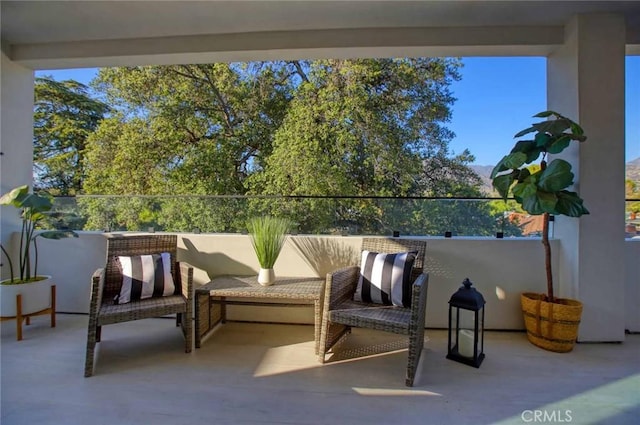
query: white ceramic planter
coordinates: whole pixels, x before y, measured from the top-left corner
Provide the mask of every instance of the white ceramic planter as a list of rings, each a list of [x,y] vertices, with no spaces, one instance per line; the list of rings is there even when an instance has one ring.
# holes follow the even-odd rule
[[[275,274],[274,269],[266,269],[262,268],[259,270],[258,279],[258,283],[259,283],[263,286],[268,286],[272,285],[275,281]]]
[[[15,317],[17,313],[16,308],[16,295],[22,294],[22,314],[25,315],[41,311],[51,306],[51,287],[53,283],[51,276],[41,276],[46,278],[45,279],[33,282],[22,284],[5,285],[3,280],[0,286],[0,317]]]

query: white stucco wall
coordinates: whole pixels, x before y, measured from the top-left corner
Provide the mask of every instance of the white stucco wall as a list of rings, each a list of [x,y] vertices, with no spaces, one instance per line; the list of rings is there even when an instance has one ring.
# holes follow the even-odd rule
[[[467,276],[486,299],[486,329],[524,329],[518,297],[522,291],[545,292],[545,283],[543,249],[539,239],[518,238],[498,240],[490,238],[427,238],[426,270],[430,275],[427,311],[427,327],[447,328],[449,298],[458,288]],[[40,257],[39,272],[52,275],[57,285],[58,312],[88,313],[91,274],[104,264],[106,253],[106,237],[100,232],[81,232],[80,237],[55,241],[45,239],[39,241]],[[195,274],[196,285],[204,284],[213,277],[226,274],[250,275],[257,272],[259,266],[247,235],[235,234],[179,234],[179,260],[188,262],[198,269]],[[343,266],[356,263],[362,237],[318,236],[294,236],[288,240],[275,266],[276,275],[305,276],[323,276],[328,272]],[[624,242],[625,252],[624,261],[626,276],[624,292],[625,329],[640,332],[640,262],[640,240],[628,240]],[[277,308],[237,307],[230,310],[231,319],[313,323],[311,308]],[[553,268],[557,283],[559,240],[552,240]],[[14,233],[12,240],[17,243],[18,235]]]
[[[427,321],[429,327],[447,327],[448,299],[458,288],[464,278],[469,277],[486,299],[486,327],[496,329],[522,329],[522,319],[519,308],[519,293],[525,291],[541,292],[545,290],[542,246],[539,240],[522,239],[454,238],[427,238],[427,255],[426,268],[430,275]],[[59,311],[87,313],[88,309],[91,273],[105,262],[106,240],[101,233],[83,232],[78,239],[66,239],[57,241],[43,240],[39,241],[40,261],[39,272],[54,276],[57,286]],[[213,277],[225,274],[249,275],[257,272],[259,266],[247,235],[228,234],[180,234],[179,259],[201,269],[195,276],[196,284],[203,284]],[[275,266],[276,275],[305,276],[324,276],[328,271],[357,262],[361,237],[340,237],[294,236],[288,240]],[[296,315],[303,314],[306,321],[311,322],[310,309],[258,309],[250,307],[236,309],[236,318],[251,320],[282,320],[301,321]],[[557,240],[552,243],[557,248]]]
[[[562,241],[560,249],[560,294],[580,299],[585,305],[580,328],[579,341],[618,341],[624,338],[624,286],[625,282],[624,249],[624,123],[625,110],[624,97],[625,25],[623,17],[608,14],[576,15],[565,27],[565,44],[548,57],[547,98],[549,109],[555,110],[580,123],[589,139],[583,144],[576,143],[560,155],[574,166],[575,182],[574,190],[580,193],[590,214],[577,219],[560,216],[557,220],[556,236]]]
[[[17,186],[32,183],[33,131],[33,100],[34,96],[33,81],[33,71],[9,60],[3,51],[1,52],[0,93],[0,154],[0,195]],[[20,229],[20,223],[17,210],[11,207],[0,207],[0,241],[6,246],[9,237],[12,232]],[[1,272],[2,278],[9,277],[8,267],[3,266]]]
[[[640,243],[640,239],[627,239],[625,242],[625,255],[624,259],[625,271],[625,284],[624,288],[625,312],[625,329],[631,332],[640,332]]]

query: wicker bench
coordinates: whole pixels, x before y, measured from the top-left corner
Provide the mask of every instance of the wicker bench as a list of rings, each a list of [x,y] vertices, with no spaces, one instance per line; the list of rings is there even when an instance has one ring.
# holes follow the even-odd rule
[[[195,319],[195,347],[200,348],[202,342],[213,330],[217,325],[226,321],[226,305],[247,305],[293,307],[306,306],[310,305],[314,306],[316,355],[318,352],[320,329],[322,290],[324,283],[324,279],[311,277],[279,277],[272,286],[262,286],[257,281],[257,276],[220,276],[195,291],[196,304]]]

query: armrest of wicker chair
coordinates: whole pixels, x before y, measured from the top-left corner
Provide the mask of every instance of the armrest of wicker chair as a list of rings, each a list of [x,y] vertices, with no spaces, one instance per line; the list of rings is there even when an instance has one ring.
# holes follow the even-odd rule
[[[318,346],[318,360],[324,364],[325,358],[325,353],[345,334],[349,331],[349,327],[339,324],[329,322],[329,311],[335,309],[341,304],[350,300],[356,288],[359,274],[359,267],[355,266],[349,266],[337,270],[326,275],[325,289],[320,320],[321,325],[320,340]]]
[[[103,290],[104,286],[106,273],[104,268],[98,268],[93,274],[91,280],[90,306],[89,311],[91,315],[97,314],[99,307],[102,303]]]
[[[352,299],[356,288],[360,269],[356,266],[348,266],[327,274],[325,287],[324,302],[323,306],[325,310],[333,309],[345,301]]]
[[[184,262],[178,262],[177,270],[179,270],[181,291],[182,295],[188,300],[192,300],[194,295],[193,286],[193,281],[194,267],[188,263]]]

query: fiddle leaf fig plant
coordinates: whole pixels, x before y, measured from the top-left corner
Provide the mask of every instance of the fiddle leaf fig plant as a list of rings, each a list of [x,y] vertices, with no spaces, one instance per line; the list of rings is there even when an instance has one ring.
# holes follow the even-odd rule
[[[0,197],[0,205],[10,205],[18,208],[21,212],[22,225],[20,239],[20,246],[18,259],[19,271],[18,279],[14,274],[13,262],[7,250],[0,243],[0,247],[8,262],[10,270],[10,279],[7,283],[11,284],[24,283],[37,280],[38,251],[37,246],[37,238],[58,239],[69,237],[79,237],[76,233],[70,230],[48,230],[36,233],[37,224],[46,217],[45,213],[51,209],[53,205],[52,197],[47,194],[37,194],[29,192],[29,186],[23,184]],[[32,247],[34,255],[33,262],[31,257]]]
[[[589,212],[578,194],[567,189],[574,183],[574,176],[570,162],[557,158],[547,164],[548,154],[557,154],[569,147],[572,141],[584,142],[586,137],[580,125],[554,111],[544,111],[533,116],[547,119],[517,133],[515,139],[534,133],[531,139],[517,141],[511,152],[500,160],[491,173],[492,184],[506,203],[510,192],[523,209],[532,215],[543,215],[542,243],[545,249],[545,263],[547,282],[547,301],[554,302],[554,295],[551,265],[551,251],[548,237],[549,221],[550,215],[563,215],[571,217],[579,217]],[[527,165],[539,159],[539,167]]]

